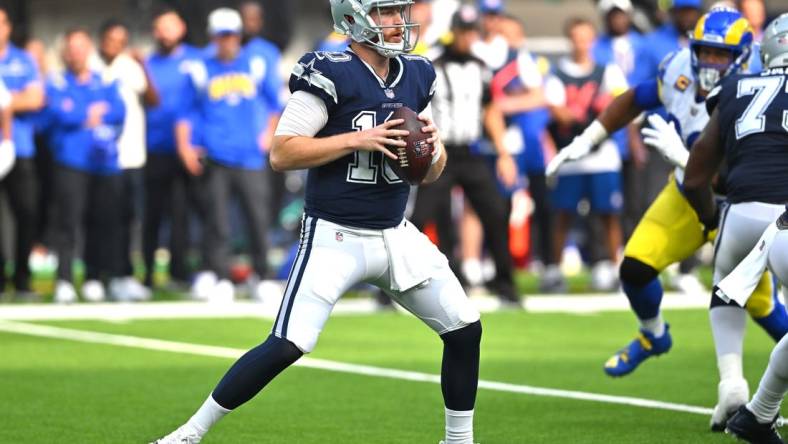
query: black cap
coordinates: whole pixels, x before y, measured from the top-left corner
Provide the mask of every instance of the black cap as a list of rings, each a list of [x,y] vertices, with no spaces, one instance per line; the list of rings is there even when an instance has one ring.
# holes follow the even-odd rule
[[[480,17],[478,11],[473,6],[465,5],[459,8],[454,14],[451,21],[451,29],[479,29],[479,21]]]

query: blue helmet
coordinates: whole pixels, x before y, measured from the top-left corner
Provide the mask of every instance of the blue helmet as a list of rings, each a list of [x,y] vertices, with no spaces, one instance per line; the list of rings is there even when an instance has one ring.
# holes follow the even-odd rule
[[[751,48],[754,38],[751,25],[736,9],[722,7],[713,9],[700,18],[690,38],[690,47],[692,55],[692,67],[702,89],[709,91],[723,78],[733,73],[740,72],[745,66],[751,55]],[[723,65],[710,63],[702,63],[698,57],[698,51],[700,47],[712,47],[730,51],[732,55],[732,63]]]

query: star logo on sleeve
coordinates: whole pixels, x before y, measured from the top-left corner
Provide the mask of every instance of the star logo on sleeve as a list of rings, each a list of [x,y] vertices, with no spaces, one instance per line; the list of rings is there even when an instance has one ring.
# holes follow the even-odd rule
[[[316,59],[315,57],[306,63],[300,62],[294,66],[292,73],[295,79],[304,81],[311,87],[317,88],[321,90],[331,98],[336,103],[338,103],[338,98],[336,86],[333,81],[314,66]]]
[[[313,79],[317,78],[318,76],[322,76],[322,72],[315,68],[314,65],[316,58],[312,58],[307,64],[299,63],[299,64],[303,69],[297,78],[305,80],[311,87],[313,84]]]

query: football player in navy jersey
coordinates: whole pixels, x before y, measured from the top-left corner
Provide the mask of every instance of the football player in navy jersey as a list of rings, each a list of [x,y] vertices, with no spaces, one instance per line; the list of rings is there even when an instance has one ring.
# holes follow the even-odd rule
[[[437,180],[447,160],[431,116],[430,101],[434,91],[435,73],[430,63],[422,57],[405,55],[415,46],[410,38],[414,25],[407,20],[413,0],[330,0],[336,30],[352,38],[350,49],[340,53],[308,52],[294,67],[289,84],[292,94],[278,125],[271,153],[271,165],[275,170],[309,169],[305,208],[299,253],[290,274],[283,301],[271,335],[235,363],[191,420],[158,442],[167,443],[196,443],[227,413],[251,399],[278,374],[313,349],[335,303],[344,292],[361,281],[378,286],[439,334],[444,344],[441,383],[445,406],[445,444],[473,444],[473,412],[477,387],[481,325],[478,311],[471,305],[444,255],[403,216],[409,188],[387,165],[382,156],[392,156],[387,146],[404,146],[404,142],[396,139],[409,133],[392,128],[403,122],[389,119],[396,108],[406,106],[421,114],[432,150],[432,165],[424,182]]]
[[[782,215],[788,202],[788,113],[788,89],[785,84],[788,77],[788,14],[782,14],[766,29],[761,50],[761,59],[764,69],[761,73],[730,76],[711,92],[706,103],[711,118],[690,152],[684,183],[684,193],[702,221],[719,221],[719,233],[715,242],[714,285],[719,284],[757,245],[760,250],[762,233]],[[736,362],[735,368],[728,369],[735,377],[742,378],[741,359],[746,322],[746,311],[737,303],[725,302],[716,291],[712,296],[712,312],[725,316],[725,328],[714,331],[718,352],[718,364],[721,370],[726,362]],[[778,357],[773,356],[771,363],[775,368],[776,380],[761,399],[769,405],[766,413],[758,415],[759,422],[771,424],[779,409],[779,402],[771,402],[782,398],[788,379],[788,360],[784,359],[787,347],[783,336],[776,348]],[[782,242],[781,247],[773,247],[768,258],[769,268],[784,285],[788,284],[788,250]],[[711,185],[724,159],[728,170],[722,179],[728,203],[720,210],[715,200]],[[748,400],[747,390],[726,404],[727,413],[732,414]],[[720,353],[721,343],[728,349],[725,355]],[[782,441],[754,440],[749,442],[778,442]]]

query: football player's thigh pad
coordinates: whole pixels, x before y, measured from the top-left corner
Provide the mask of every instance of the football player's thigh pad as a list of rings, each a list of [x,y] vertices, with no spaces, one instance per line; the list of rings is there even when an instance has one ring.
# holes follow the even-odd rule
[[[705,241],[700,223],[695,212],[679,190],[675,180],[671,177],[668,183],[651,205],[639,223],[626,245],[624,255],[638,260],[650,266],[658,271],[662,271],[670,264],[681,261],[692,255]]]
[[[274,329],[274,335],[290,340],[302,351],[307,354],[314,349],[321,331],[339,297],[357,283],[364,280],[366,269],[364,253],[363,239],[347,233],[339,234],[334,225],[320,220],[314,227],[315,232],[311,241],[302,246],[291,272]]]
[[[457,278],[449,267],[445,258],[432,243],[424,248],[413,248],[423,254],[435,254],[435,261],[428,261],[436,265],[429,281],[405,292],[395,292],[387,291],[399,304],[419,318],[435,331],[440,334],[459,329],[479,320],[481,315],[468,298]],[[422,242],[430,242],[425,236]]]

